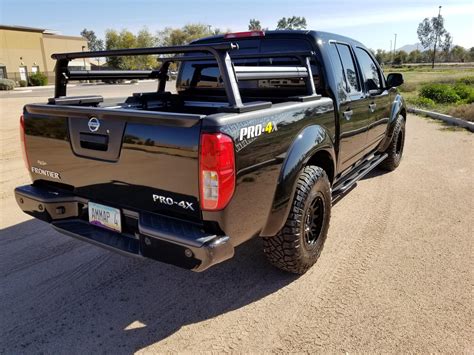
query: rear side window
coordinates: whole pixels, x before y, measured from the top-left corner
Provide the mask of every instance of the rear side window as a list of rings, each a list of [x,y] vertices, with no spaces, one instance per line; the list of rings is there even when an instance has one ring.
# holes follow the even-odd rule
[[[201,89],[209,89],[224,88],[219,76],[219,71],[215,61],[208,61],[204,62],[182,62],[181,75],[177,82],[178,90],[194,88]],[[239,45],[239,50],[234,54],[260,53],[264,53],[284,51],[299,51],[312,50],[311,44],[307,41],[302,39],[267,39],[263,40],[245,40],[237,41]],[[259,89],[263,88],[272,89],[292,89],[299,88],[306,90],[305,82],[301,79],[261,79],[263,80],[243,81],[239,82],[239,89]],[[233,61],[236,66],[293,66],[301,65],[299,59],[292,57],[277,57],[275,58],[249,59],[234,59]],[[311,62],[314,82],[317,90],[321,86],[319,72],[318,68],[313,58]]]
[[[337,48],[340,56],[347,85],[347,91],[351,93],[356,93],[360,91],[360,87],[355,67],[355,63],[350,49],[348,45],[337,43]]]
[[[357,47],[356,52],[357,58],[364,78],[364,82],[366,90],[374,90],[381,89],[382,85],[380,72],[376,64],[372,58],[367,52],[367,51],[361,48]]]
[[[180,85],[185,88],[193,87],[206,88],[219,88],[223,87],[219,77],[220,73],[216,63],[213,59],[212,61],[202,61],[184,62],[182,63]],[[259,40],[247,40],[239,42],[239,47],[238,54],[259,53],[260,42]],[[235,65],[249,66],[258,65],[258,59],[238,59],[233,61]],[[196,55],[199,53],[191,53],[190,55]],[[203,56],[209,53],[202,53]]]
[[[335,44],[333,43],[328,47],[329,51],[328,51],[333,69],[332,71],[334,76],[334,80],[336,84],[336,90],[335,95],[338,96],[339,100],[344,101],[347,99],[347,86],[344,73],[344,69],[343,69],[340,57]]]

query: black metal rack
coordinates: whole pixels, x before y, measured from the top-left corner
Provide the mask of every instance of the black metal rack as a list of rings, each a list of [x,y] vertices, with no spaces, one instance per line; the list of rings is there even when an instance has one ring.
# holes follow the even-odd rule
[[[239,80],[273,79],[284,78],[304,78],[306,83],[307,96],[291,99],[298,99],[304,101],[320,98],[315,89],[310,62],[315,52],[309,51],[287,52],[277,52],[257,54],[233,54],[231,59],[229,52],[238,50],[238,45],[234,43],[217,43],[203,45],[199,44],[180,46],[129,49],[100,51],[80,52],[53,54],[52,58],[57,60],[56,69],[55,92],[55,98],[66,97],[67,83],[71,80],[138,79],[145,79],[154,78],[159,79],[158,92],[164,92],[170,64],[177,61],[193,61],[216,60],[229,105],[226,111],[243,112],[268,107],[268,103],[262,102],[255,102],[243,103],[241,97],[238,85]],[[178,55],[167,58],[159,58],[163,63],[158,70],[94,70],[68,71],[68,64],[70,60],[80,58],[90,58],[123,56],[181,54],[181,53],[210,53],[206,55],[188,56]],[[274,57],[294,57],[300,61],[301,66],[236,66],[231,60],[236,59],[272,58]]]

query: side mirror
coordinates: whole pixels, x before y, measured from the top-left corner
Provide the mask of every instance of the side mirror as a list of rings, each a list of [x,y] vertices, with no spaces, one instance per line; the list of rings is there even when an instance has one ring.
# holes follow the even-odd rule
[[[403,84],[404,82],[403,75],[399,73],[391,73],[389,74],[388,74],[386,82],[388,88],[397,87]]]

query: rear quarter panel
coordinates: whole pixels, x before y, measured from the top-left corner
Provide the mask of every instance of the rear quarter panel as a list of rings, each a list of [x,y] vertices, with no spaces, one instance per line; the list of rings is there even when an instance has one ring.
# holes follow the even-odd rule
[[[203,212],[204,219],[217,221],[226,234],[230,236],[233,244],[238,245],[260,232],[265,225],[274,201],[277,184],[290,147],[304,128],[313,125],[320,125],[326,130],[333,140],[335,133],[335,124],[332,99],[322,98],[314,102],[278,104],[269,109],[235,115],[231,115],[208,117],[203,123],[202,130],[212,132],[218,131],[226,134],[233,138],[235,145],[237,173],[235,193],[230,203],[222,212]],[[263,132],[257,136],[247,134],[249,127],[254,127],[254,131],[260,132],[259,125],[263,128]],[[272,128],[265,131],[265,127]]]

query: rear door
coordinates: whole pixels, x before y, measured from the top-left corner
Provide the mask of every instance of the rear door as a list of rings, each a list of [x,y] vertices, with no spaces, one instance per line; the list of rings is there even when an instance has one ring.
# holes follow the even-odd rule
[[[382,73],[375,60],[365,48],[357,47],[356,46],[355,51],[361,71],[364,84],[363,88],[368,101],[367,110],[370,119],[367,138],[369,148],[379,143],[381,139],[385,136],[385,132],[390,115],[390,99],[388,91],[384,89],[384,79]]]
[[[360,77],[356,64],[354,55],[352,49],[348,44],[339,42],[331,41],[329,48],[329,52],[333,68],[336,85],[334,89],[339,105],[338,116],[340,131],[339,135],[340,139],[339,150],[339,171],[343,171],[361,158],[367,145],[367,131],[370,118],[365,100],[365,96],[361,86]]]

